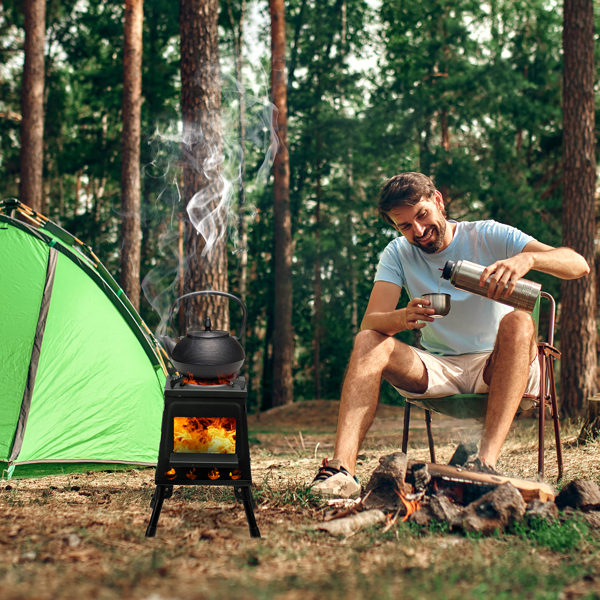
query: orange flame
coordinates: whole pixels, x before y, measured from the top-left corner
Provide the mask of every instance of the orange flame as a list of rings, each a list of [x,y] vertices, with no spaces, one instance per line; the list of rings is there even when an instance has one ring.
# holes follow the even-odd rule
[[[236,440],[236,419],[231,417],[174,417],[174,452],[185,453],[202,453],[235,454]]]
[[[213,385],[225,385],[230,383],[237,374],[237,373],[230,376],[217,376],[217,378],[208,380],[202,379],[198,379],[194,378],[192,374],[189,373],[184,376],[184,383],[188,384],[209,386]]]
[[[420,506],[419,501],[410,501],[405,499],[404,494],[399,492],[396,489],[396,492],[400,498],[406,509],[406,513],[402,520],[406,521],[411,514],[419,510]]]
[[[220,476],[220,474],[218,470],[216,469],[212,469],[208,474],[209,479],[214,480],[218,479]]]
[[[172,480],[176,478],[177,476],[176,470],[173,468],[171,468],[171,469],[165,472],[164,475],[166,479]]]
[[[237,480],[241,478],[242,477],[242,473],[240,469],[235,469],[229,474],[232,479]]]
[[[193,468],[188,472],[186,473],[186,477],[191,480],[195,480],[197,477],[198,476],[195,468]]]

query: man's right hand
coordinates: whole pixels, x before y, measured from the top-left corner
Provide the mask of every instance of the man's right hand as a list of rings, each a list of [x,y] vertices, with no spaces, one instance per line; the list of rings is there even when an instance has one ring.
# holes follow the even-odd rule
[[[407,305],[405,309],[405,329],[421,329],[425,327],[427,323],[425,322],[434,322],[433,318],[429,316],[435,313],[434,309],[428,307],[431,301],[421,298],[413,298]]]

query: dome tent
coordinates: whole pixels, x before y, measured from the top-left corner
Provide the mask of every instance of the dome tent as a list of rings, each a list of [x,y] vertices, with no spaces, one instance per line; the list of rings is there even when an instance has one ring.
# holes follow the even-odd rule
[[[0,471],[5,476],[32,476],[79,471],[123,463],[128,464],[155,465],[157,460],[163,404],[163,389],[166,372],[158,344],[121,289],[91,250],[59,226],[15,200],[0,202],[0,406]]]

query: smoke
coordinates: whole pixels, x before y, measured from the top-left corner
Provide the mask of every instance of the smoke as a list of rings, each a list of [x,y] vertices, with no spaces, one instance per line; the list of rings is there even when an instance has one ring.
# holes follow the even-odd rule
[[[244,85],[224,69],[221,73],[221,131],[219,140],[211,139],[210,132],[203,131],[199,125],[174,122],[163,128],[157,127],[150,140],[152,161],[143,168],[143,172],[156,190],[155,210],[169,214],[159,227],[158,246],[160,258],[142,281],[142,290],[147,300],[162,317],[156,334],[165,334],[169,308],[177,296],[181,271],[186,269],[189,261],[184,255],[184,265],[179,264],[180,214],[183,207],[182,166],[184,161],[198,172],[198,180],[205,182],[193,195],[185,208],[190,222],[206,242],[201,255],[209,261],[216,244],[224,238],[232,242],[233,252],[241,252],[238,227],[237,191],[244,172],[242,159],[245,151],[246,197],[252,198],[267,183],[273,158],[277,151],[277,137],[272,126],[275,107],[269,100],[268,78],[261,68],[250,74],[249,84]],[[240,96],[245,100],[245,134],[242,140],[239,134]],[[246,218],[251,220],[256,213],[256,207],[250,202],[245,205]],[[204,157],[202,162],[189,160],[200,154]],[[202,152],[197,153],[198,143],[203,145]]]

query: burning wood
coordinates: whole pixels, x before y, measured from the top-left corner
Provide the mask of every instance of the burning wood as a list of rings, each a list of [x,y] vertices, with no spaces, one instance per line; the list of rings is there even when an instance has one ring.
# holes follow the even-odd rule
[[[174,417],[174,453],[200,453],[235,454],[236,432],[236,419],[228,417]]]

